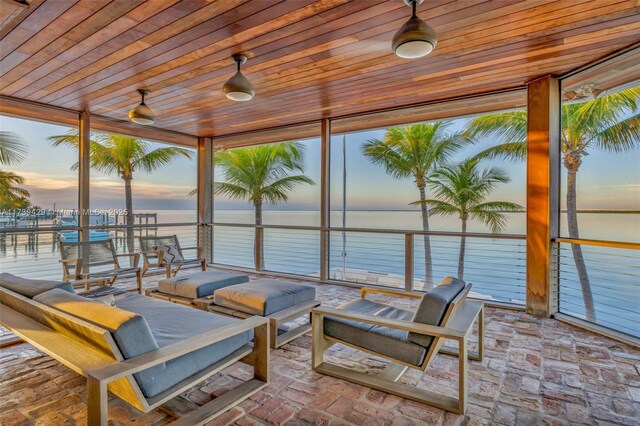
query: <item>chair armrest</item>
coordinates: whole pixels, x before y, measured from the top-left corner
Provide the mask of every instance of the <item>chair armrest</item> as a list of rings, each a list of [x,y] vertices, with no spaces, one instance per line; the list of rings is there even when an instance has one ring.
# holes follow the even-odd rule
[[[152,267],[158,267],[162,266],[162,251],[150,250],[146,250],[148,251],[141,251],[140,253],[142,254],[143,258],[145,264]],[[155,258],[155,262],[150,262],[149,256],[154,254]]]
[[[94,370],[88,370],[86,374],[101,382],[110,382],[136,373],[167,361],[197,350],[228,338],[261,326],[268,324],[268,319],[260,316],[253,316],[253,317],[240,321],[236,324],[228,326],[223,329],[211,330],[189,338],[127,360],[112,364],[105,367]]]
[[[365,298],[367,293],[371,293],[384,295],[401,297],[413,299],[421,299],[424,295],[423,293],[403,291],[397,290],[384,289],[368,287],[361,287],[361,298]]]
[[[74,279],[76,280],[83,279],[86,274],[82,273],[82,259],[78,258],[69,258],[65,259],[60,259],[59,262],[63,264],[64,273],[66,280],[68,278],[67,273],[65,268],[67,263],[74,263]]]
[[[320,307],[312,310],[312,313],[316,315],[327,316],[382,326],[402,330],[428,336],[448,338],[458,340],[466,337],[467,333],[466,331],[414,322],[387,318],[378,316],[362,314],[341,309],[324,307]]]
[[[132,267],[136,268],[138,267],[139,259],[140,256],[139,253],[123,253],[121,254],[117,254],[114,256],[119,257],[132,257]]]
[[[203,257],[204,249],[202,246],[196,246],[192,247],[181,247],[181,250],[196,250],[196,255],[198,258],[202,258]]]

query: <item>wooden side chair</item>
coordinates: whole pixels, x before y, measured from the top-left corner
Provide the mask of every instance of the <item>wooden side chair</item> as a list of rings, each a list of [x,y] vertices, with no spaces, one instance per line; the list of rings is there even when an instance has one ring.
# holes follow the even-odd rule
[[[63,268],[63,279],[70,282],[76,287],[82,286],[87,287],[91,284],[103,282],[112,285],[118,277],[128,277],[135,276],[137,281],[137,291],[141,294],[142,286],[142,277],[140,268],[138,267],[139,259],[139,253],[117,253],[112,239],[84,242],[59,242],[60,261]],[[131,259],[129,267],[123,267],[118,260],[122,257],[127,257]],[[111,269],[91,271],[90,268],[107,266]],[[87,266],[89,272],[83,272]]]
[[[199,266],[204,272],[206,269],[206,260],[203,256],[203,247],[181,247],[177,235],[169,236],[139,236],[140,248],[143,258],[142,275],[151,274],[155,274],[165,272],[167,278],[175,276],[182,267]],[[182,250],[196,250],[196,254],[197,258],[185,258]]]
[[[447,277],[442,283],[426,294],[367,288],[361,289],[361,298],[351,301],[337,309],[324,307],[317,308],[312,311],[312,368],[318,372],[457,413],[464,414],[467,404],[467,379],[468,367],[467,358],[482,361],[484,309],[483,302],[466,299],[472,285],[456,278]],[[459,356],[459,375],[458,398],[451,397],[397,382],[409,368],[426,371],[438,352]],[[323,356],[325,351],[336,343],[343,344],[391,361],[379,377],[355,371],[324,361]],[[366,299],[367,293],[376,293],[421,300],[415,313]],[[468,340],[477,319],[479,325],[478,352],[468,352]],[[447,338],[458,342],[457,348],[442,347]]]

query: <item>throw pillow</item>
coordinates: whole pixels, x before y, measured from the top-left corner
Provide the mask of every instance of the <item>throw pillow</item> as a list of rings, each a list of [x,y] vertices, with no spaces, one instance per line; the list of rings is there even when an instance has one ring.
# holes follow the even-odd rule
[[[163,252],[163,262],[170,264],[179,261],[184,260],[182,256],[175,245],[159,245],[154,247],[154,250]]]

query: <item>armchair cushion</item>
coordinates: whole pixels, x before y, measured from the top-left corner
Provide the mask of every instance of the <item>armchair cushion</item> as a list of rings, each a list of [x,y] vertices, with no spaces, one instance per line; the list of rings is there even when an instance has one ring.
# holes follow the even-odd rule
[[[170,264],[178,262],[184,260],[183,256],[175,245],[161,244],[162,245],[155,246],[154,250],[163,252],[163,255],[162,259],[165,264]]]
[[[338,318],[325,317],[323,326],[325,335],[386,356],[417,366],[421,365],[426,355],[426,349],[422,346],[408,340],[408,332],[386,327]],[[392,307],[388,305],[371,301],[366,299],[355,299],[339,307],[348,311],[407,321],[411,321],[413,316],[412,312]]]
[[[415,322],[437,326],[441,325],[445,313],[450,303],[465,287],[466,283],[462,280],[452,277],[446,277],[440,284],[423,296],[417,309],[412,319]],[[409,333],[408,338],[409,341],[428,348],[433,340],[433,336],[427,336],[414,333]]]
[[[74,292],[73,286],[68,282],[64,282],[49,280],[41,280],[22,278],[9,273],[0,273],[0,286],[8,289],[28,298],[32,298],[37,295],[52,289],[57,288],[73,294]]]

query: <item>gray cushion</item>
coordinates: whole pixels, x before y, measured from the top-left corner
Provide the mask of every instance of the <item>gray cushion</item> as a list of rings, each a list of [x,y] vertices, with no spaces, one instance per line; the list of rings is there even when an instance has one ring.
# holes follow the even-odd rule
[[[406,331],[343,319],[328,317],[324,318],[324,334],[332,337],[414,365],[421,365],[426,355],[426,349],[408,340],[408,335]],[[343,310],[388,318],[410,321],[414,313],[365,299],[355,299],[339,307]]]
[[[119,307],[128,311],[137,313],[145,318],[158,345],[162,347],[211,330],[220,330],[241,320],[202,311],[184,306],[130,293],[118,297],[117,303]],[[245,332],[169,361],[162,365],[142,372],[147,374],[142,377],[138,374],[136,378],[145,396],[150,397],[154,396],[183,380],[215,363],[248,343],[251,338],[251,332]]]
[[[271,279],[259,279],[252,282],[232,286],[219,289],[214,292],[214,304],[236,310],[249,314],[259,315],[264,316],[272,314],[307,301],[315,300],[315,287],[286,281]]]
[[[217,289],[236,284],[246,283],[250,278],[246,275],[213,270],[194,273],[183,276],[164,279],[158,281],[158,291],[164,293],[193,299],[210,295]]]
[[[53,289],[35,296],[33,300],[77,317],[110,331],[125,360],[159,348],[145,319],[139,315],[125,310],[58,289]]]
[[[0,287],[6,288],[23,296],[31,298],[39,294],[55,288],[58,288],[71,293],[75,293],[73,287],[69,282],[65,282],[49,280],[41,280],[22,278],[9,273],[0,273]]]
[[[441,283],[423,296],[413,318],[413,321],[425,324],[439,326],[450,303],[464,288],[466,284],[463,280],[449,276],[443,279]],[[431,344],[433,337],[413,333],[409,333],[408,341],[427,347]]]

